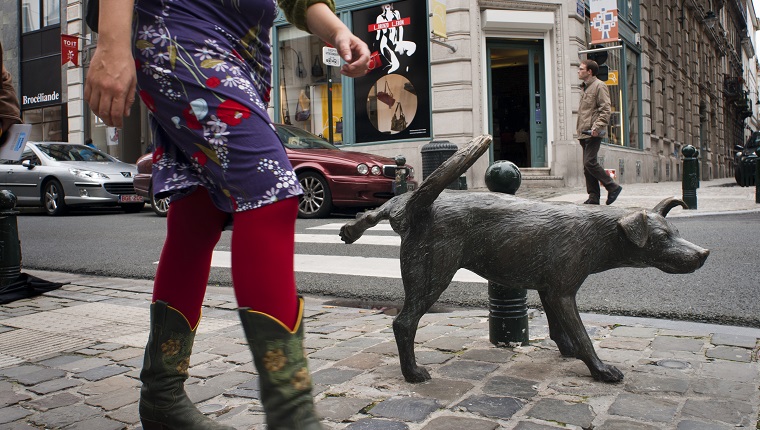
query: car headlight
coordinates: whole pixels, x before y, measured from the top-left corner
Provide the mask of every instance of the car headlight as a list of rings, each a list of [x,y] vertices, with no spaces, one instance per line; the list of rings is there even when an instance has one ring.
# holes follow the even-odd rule
[[[367,165],[362,163],[357,166],[357,172],[362,175],[366,175],[369,173],[369,169]]]
[[[371,169],[371,173],[376,176],[382,174],[381,169],[379,166],[375,165],[373,165]]]
[[[98,172],[92,171],[73,168],[69,168],[69,172],[73,175],[83,179],[93,180],[94,179],[108,179],[110,178],[106,175]]]

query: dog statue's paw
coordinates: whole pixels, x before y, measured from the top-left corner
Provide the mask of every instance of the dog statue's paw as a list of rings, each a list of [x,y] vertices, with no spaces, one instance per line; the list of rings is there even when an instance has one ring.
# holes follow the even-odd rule
[[[604,363],[602,368],[592,372],[594,379],[604,382],[613,383],[621,382],[624,378],[624,374],[620,370],[613,366],[605,364]]]
[[[344,243],[349,244],[351,244],[355,242],[358,238],[354,237],[350,233],[350,227],[347,223],[346,225],[342,226],[339,234]]]
[[[425,368],[417,366],[414,369],[402,372],[404,375],[406,381],[410,383],[419,383],[427,381],[431,379],[429,372]]]

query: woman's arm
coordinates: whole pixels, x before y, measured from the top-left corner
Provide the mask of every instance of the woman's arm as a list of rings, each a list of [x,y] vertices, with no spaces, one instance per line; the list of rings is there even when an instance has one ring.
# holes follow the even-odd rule
[[[90,106],[91,110],[109,126],[121,127],[125,116],[129,116],[130,109],[135,100],[136,76],[136,70],[131,48],[131,30],[134,0],[100,0],[99,31],[98,43],[89,68],[85,81],[84,97]]]

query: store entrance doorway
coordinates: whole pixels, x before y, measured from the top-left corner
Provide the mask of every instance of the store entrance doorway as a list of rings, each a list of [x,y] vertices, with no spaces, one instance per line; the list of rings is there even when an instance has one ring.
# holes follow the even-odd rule
[[[543,47],[541,41],[515,41],[493,40],[487,42],[489,95],[490,131],[494,138],[491,161],[506,160],[513,162],[519,167],[547,167],[546,146],[546,121]]]

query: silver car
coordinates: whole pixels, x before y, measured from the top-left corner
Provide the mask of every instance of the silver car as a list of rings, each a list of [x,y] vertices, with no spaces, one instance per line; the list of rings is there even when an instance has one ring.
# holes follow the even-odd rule
[[[0,160],[0,189],[9,189],[17,198],[17,206],[43,207],[49,215],[62,215],[69,207],[100,206],[119,206],[126,212],[139,212],[144,206],[144,198],[135,194],[133,179],[137,171],[134,164],[124,163],[109,155],[96,149],[83,145],[58,142],[28,142],[20,160]]]

